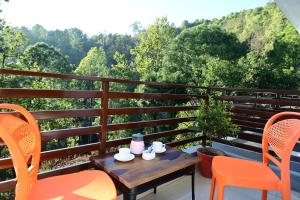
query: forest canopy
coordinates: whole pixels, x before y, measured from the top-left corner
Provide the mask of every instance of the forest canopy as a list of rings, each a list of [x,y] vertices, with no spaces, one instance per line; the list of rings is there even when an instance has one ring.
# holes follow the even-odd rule
[[[9,68],[60,73],[72,73],[89,74],[88,71],[101,70],[92,74],[97,75],[122,78],[179,83],[186,83],[198,85],[228,87],[274,88],[281,89],[299,89],[300,37],[294,28],[279,9],[275,3],[268,3],[266,6],[229,14],[221,19],[205,20],[197,20],[193,22],[183,21],[181,26],[177,27],[169,22],[166,16],[158,19],[146,29],[137,28],[138,23],[132,25],[135,35],[109,34],[99,34],[89,37],[82,31],[77,28],[49,31],[40,25],[36,25],[30,29],[23,27],[11,27],[2,20],[0,27],[1,35],[0,40],[1,44],[0,55],[2,68]],[[122,77],[121,73],[116,73],[116,66],[128,72]],[[128,76],[131,73],[133,77]]]

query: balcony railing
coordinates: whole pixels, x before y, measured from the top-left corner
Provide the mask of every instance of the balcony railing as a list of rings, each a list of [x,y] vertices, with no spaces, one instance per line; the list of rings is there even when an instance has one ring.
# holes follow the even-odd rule
[[[101,83],[101,89],[97,90],[60,90],[17,88],[0,88],[0,98],[7,102],[11,102],[14,99],[93,99],[95,104],[99,103],[98,108],[77,109],[75,104],[74,109],[62,110],[45,110],[31,111],[37,120],[51,120],[88,117],[100,117],[99,123],[83,127],[76,127],[53,130],[41,130],[42,142],[71,137],[93,135],[98,135],[98,140],[90,143],[69,147],[55,149],[41,152],[41,162],[61,159],[76,155],[89,154],[94,151],[103,154],[109,151],[114,151],[119,145],[128,145],[132,139],[129,137],[120,138],[111,140],[108,136],[111,132],[123,130],[138,129],[151,127],[168,126],[174,128],[163,131],[157,131],[156,127],[145,135],[145,140],[154,140],[174,136],[184,136],[168,142],[169,146],[179,146],[195,142],[200,143],[206,140],[205,136],[197,134],[194,129],[188,127],[179,129],[176,125],[183,123],[191,122],[195,120],[195,116],[177,118],[177,117],[155,119],[122,123],[111,123],[110,117],[118,115],[150,114],[161,113],[175,113],[182,111],[190,112],[198,108],[194,102],[200,99],[208,99],[209,94],[217,99],[233,102],[231,110],[234,114],[234,122],[241,126],[242,130],[238,139],[229,141],[219,139],[216,141],[226,144],[258,152],[261,152],[262,130],[267,119],[274,114],[283,111],[299,111],[300,101],[299,99],[300,91],[263,89],[223,88],[202,87],[178,84],[167,84],[129,80],[94,77],[88,77],[73,75],[33,72],[12,70],[0,70],[1,76],[15,76],[84,81]],[[160,106],[148,107],[129,107],[121,108],[108,106],[116,99],[133,99],[138,100],[143,99],[161,101],[168,101],[168,103],[174,105],[156,104]],[[89,160],[75,164],[61,167],[50,171],[40,173],[38,178],[42,178],[74,172],[86,169],[93,168]],[[139,93],[114,91],[109,87],[113,84],[138,85],[143,85],[150,88],[166,88],[167,93]],[[15,184],[15,179],[0,181],[0,193],[13,188]],[[11,158],[0,158],[0,173],[13,167]],[[292,156],[292,160],[300,163],[300,158],[296,154]],[[300,152],[300,144],[298,143],[293,151]],[[4,144],[0,142],[0,150],[4,148]],[[188,101],[193,102],[187,105]],[[177,103],[179,99],[181,103]]]

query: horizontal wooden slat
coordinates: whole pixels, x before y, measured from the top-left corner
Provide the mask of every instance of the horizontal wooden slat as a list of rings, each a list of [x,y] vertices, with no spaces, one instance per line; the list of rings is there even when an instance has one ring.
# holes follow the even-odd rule
[[[49,178],[47,177],[57,176],[61,175],[68,174],[81,171],[92,168],[94,167],[90,160],[86,162],[80,163],[81,164],[72,165],[65,167],[49,171],[41,173],[38,175],[38,179]]]
[[[237,147],[245,149],[252,151],[259,152],[257,153],[262,153],[262,149],[259,147],[254,146],[242,143],[231,141],[229,141],[221,139],[213,139],[216,141],[220,143],[226,144],[229,145],[236,147]],[[291,160],[298,162],[300,162],[300,157],[292,156],[291,155]],[[270,153],[271,155],[275,155],[273,151],[270,151]]]
[[[75,165],[73,165],[57,169],[46,172],[41,173],[38,175],[38,179],[40,179],[55,176],[77,172],[84,170],[89,169],[93,167],[93,164],[89,161],[87,162],[82,163]],[[0,192],[6,192],[6,191],[14,189],[14,188],[16,184],[16,180],[14,179],[9,180],[0,182]]]
[[[108,115],[113,115],[130,114],[152,113],[163,112],[174,112],[183,111],[194,110],[198,109],[198,106],[166,106],[164,107],[145,107],[127,108],[122,108],[108,109]]]
[[[203,136],[197,136],[199,137],[195,137],[183,140],[172,142],[166,144],[169,146],[174,147],[186,144],[193,142],[200,141],[203,139]]]
[[[194,132],[194,130],[190,129],[182,129],[178,130],[174,130],[161,132],[149,134],[145,135],[144,138],[145,141],[149,140],[153,140],[164,137],[171,136],[175,136],[179,134],[189,133],[190,132]],[[110,147],[115,147],[115,146],[128,144],[130,143],[132,138],[130,137],[126,137],[128,138],[124,138],[116,140],[107,141],[107,145],[105,145],[109,148]]]
[[[216,96],[218,97],[213,97],[216,99],[228,101],[248,103],[265,104],[277,105],[286,106],[300,106],[300,99],[280,99],[262,98],[258,98],[247,96]]]
[[[247,88],[223,88],[209,87],[205,87],[208,89],[216,91],[220,91],[235,92],[240,92],[257,93],[271,93],[276,94],[293,95],[300,95],[300,91],[298,90],[289,90],[271,89],[265,89]]]
[[[178,118],[164,119],[156,120],[142,121],[129,123],[119,124],[110,124],[107,126],[107,130],[110,131],[122,130],[127,129],[140,128],[154,126],[159,126],[164,125],[175,124],[192,121],[196,119],[193,117],[189,117],[191,118]]]
[[[65,148],[42,152],[41,157],[41,161],[46,160],[50,160],[56,158],[64,157],[77,154],[86,153],[96,150],[98,150],[100,146],[100,143],[98,142],[96,143],[94,143],[83,145],[72,147]]]
[[[54,159],[57,158],[65,157],[77,154],[86,153],[93,151],[98,150],[100,146],[100,143],[98,142],[96,143],[89,144],[85,145],[82,145],[74,147],[71,147],[59,149],[49,151],[45,151],[41,153],[41,161]],[[6,158],[4,159],[0,159],[0,169],[4,169],[13,167],[12,161],[11,158]]]
[[[238,134],[238,138],[241,139],[254,142],[258,143],[262,143],[262,135],[247,133],[249,132],[242,131],[244,132],[242,132]]]
[[[61,110],[43,111],[35,111],[31,112],[35,118],[40,120],[51,119],[69,118],[72,117],[89,117],[100,116],[101,114],[101,109],[76,109],[72,110]]]
[[[60,90],[46,90],[38,89],[40,90],[34,89],[21,89],[9,88],[7,89],[0,89],[0,98],[101,98],[102,96],[102,92],[100,91],[76,90],[78,91]]]
[[[121,92],[109,92],[109,98],[121,98],[140,99],[169,99],[167,100],[176,99],[191,99],[195,98],[200,99],[202,98],[205,99],[208,97],[205,95],[196,95],[180,94],[176,94],[158,93],[139,93]]]
[[[234,113],[249,115],[262,117],[266,117],[268,118],[274,115],[275,114],[280,112],[281,111],[267,110],[258,110],[254,108],[253,109],[249,109],[237,108],[235,107],[230,110],[230,111]]]
[[[9,179],[11,180],[1,181],[0,184],[0,192],[6,192],[15,188],[16,182],[16,180],[14,179]]]
[[[262,123],[255,122],[243,120],[237,120],[233,119],[232,121],[236,124],[246,126],[257,128],[264,128],[264,125],[266,124]]]
[[[75,109],[73,110],[53,110],[45,111],[47,110],[41,111],[33,111],[29,112],[38,120],[55,119],[65,118],[76,117],[87,117],[100,116],[101,114],[102,109]],[[20,117],[20,113],[16,112],[4,112],[2,113],[16,115],[14,116]]]
[[[241,125],[238,126],[244,131],[250,131],[260,134],[264,133],[263,132],[263,128],[257,128]]]
[[[267,121],[267,119],[261,119],[263,118],[249,116],[241,115],[234,114],[232,117],[232,119],[238,120],[249,121],[254,122],[261,123],[265,124]]]
[[[76,128],[64,129],[49,131],[45,131],[41,132],[41,136],[43,141],[45,141],[57,138],[62,138],[74,136],[87,135],[95,134],[100,132],[100,126],[93,126],[91,127],[84,127]]]
[[[17,75],[25,76],[46,77],[50,78],[71,79],[82,80],[99,81],[114,82],[119,83],[123,83],[132,84],[136,85],[141,84],[152,86],[172,87],[173,88],[202,88],[204,87],[192,85],[178,84],[159,83],[157,82],[150,82],[135,80],[118,79],[114,78],[105,78],[93,76],[82,76],[70,74],[64,74],[50,73],[42,72],[22,71],[18,70],[0,69],[0,74],[4,74]]]

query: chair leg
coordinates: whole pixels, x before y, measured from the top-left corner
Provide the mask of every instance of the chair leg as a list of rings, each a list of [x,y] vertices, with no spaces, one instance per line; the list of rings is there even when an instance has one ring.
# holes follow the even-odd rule
[[[224,185],[219,183],[217,183],[218,185],[218,195],[217,200],[223,200],[224,194]]]
[[[267,200],[268,191],[266,190],[262,190],[262,200]]]
[[[290,189],[285,189],[287,190],[283,190],[282,193],[282,200],[290,200],[291,198],[291,193]]]
[[[210,200],[214,200],[214,196],[216,181],[216,179],[213,175],[212,180],[211,187],[210,196]]]

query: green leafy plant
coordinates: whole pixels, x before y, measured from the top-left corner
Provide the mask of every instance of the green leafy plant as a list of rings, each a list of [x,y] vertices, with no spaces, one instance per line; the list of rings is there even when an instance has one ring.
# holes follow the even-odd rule
[[[240,127],[232,122],[232,114],[228,109],[229,105],[226,101],[215,100],[211,97],[209,97],[208,101],[202,100],[200,102],[199,108],[197,111],[197,118],[195,123],[195,127],[197,131],[201,132],[206,135],[209,141],[210,141],[214,138],[223,138],[228,136],[232,136],[235,137],[240,130]]]

